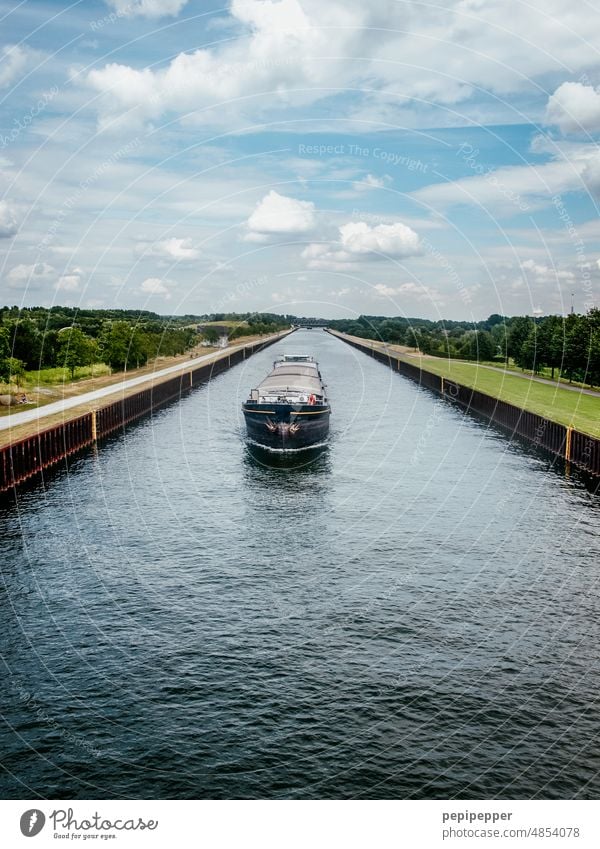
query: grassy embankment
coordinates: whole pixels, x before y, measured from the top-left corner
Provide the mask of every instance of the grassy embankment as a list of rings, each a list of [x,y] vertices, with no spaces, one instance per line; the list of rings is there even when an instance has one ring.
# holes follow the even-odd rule
[[[550,385],[505,371],[488,368],[475,363],[408,354],[408,349],[391,345],[387,348],[406,362],[484,393],[579,431],[600,438],[600,397],[565,388],[559,384]],[[382,343],[373,343],[375,347],[386,348]],[[371,340],[358,340],[369,344]]]

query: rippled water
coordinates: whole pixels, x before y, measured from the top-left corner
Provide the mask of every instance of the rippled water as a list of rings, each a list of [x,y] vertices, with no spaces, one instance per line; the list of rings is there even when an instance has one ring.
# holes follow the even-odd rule
[[[259,354],[103,447],[2,510],[2,766],[0,789],[4,797],[454,797],[597,797],[600,790],[598,738],[599,550],[598,501],[579,481],[552,470],[549,459],[528,451],[321,331],[303,332]],[[282,351],[313,352],[320,361],[333,407],[330,446],[291,464],[278,457],[271,466],[248,452],[239,403]]]

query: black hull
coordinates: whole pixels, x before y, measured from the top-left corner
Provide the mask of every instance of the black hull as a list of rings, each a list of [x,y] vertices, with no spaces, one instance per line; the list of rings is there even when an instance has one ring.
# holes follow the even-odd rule
[[[255,443],[269,450],[297,450],[309,448],[324,442],[328,436],[330,412],[328,407],[318,408],[314,406],[267,404],[248,404],[243,407],[248,437]]]

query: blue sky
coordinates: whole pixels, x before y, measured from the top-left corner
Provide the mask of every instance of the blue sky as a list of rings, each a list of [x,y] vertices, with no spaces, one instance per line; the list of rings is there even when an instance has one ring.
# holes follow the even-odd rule
[[[262,310],[339,317],[366,314],[482,319],[494,311],[510,315],[568,312],[572,296],[579,312],[597,303],[599,279],[600,97],[600,12],[561,1],[497,4],[473,0],[449,0],[439,5],[381,0],[369,4],[314,0],[236,0],[224,5],[182,0],[101,0],[69,4],[30,1],[0,4],[0,274],[4,304],[141,307],[167,313]]]

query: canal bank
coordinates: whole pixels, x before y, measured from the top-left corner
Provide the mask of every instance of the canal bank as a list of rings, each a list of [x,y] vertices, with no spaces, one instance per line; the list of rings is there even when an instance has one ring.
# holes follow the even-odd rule
[[[571,426],[560,423],[487,394],[425,369],[421,357],[413,364],[400,354],[384,346],[375,346],[371,340],[361,340],[328,328],[328,333],[390,367],[399,373],[460,406],[467,412],[471,412],[484,417],[494,424],[509,432],[513,436],[518,436],[576,466],[583,471],[596,477],[600,477],[600,440]]]
[[[118,384],[90,394],[68,399],[55,406],[62,406],[60,423],[44,427],[44,420],[54,411],[49,407],[14,415],[15,426],[6,420],[2,423],[9,434],[18,432],[20,419],[28,418],[39,423],[38,432],[24,438],[10,439],[0,450],[0,493],[9,491],[15,486],[42,474],[45,470],[67,461],[69,457],[94,444],[130,423],[179,398],[188,392],[268,346],[277,342],[292,331],[287,330],[256,341],[234,346],[217,353],[184,362],[172,367]],[[99,406],[99,399],[105,399],[109,402]]]

